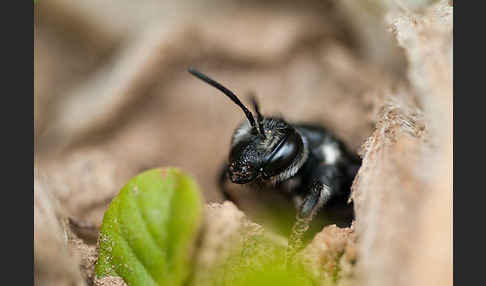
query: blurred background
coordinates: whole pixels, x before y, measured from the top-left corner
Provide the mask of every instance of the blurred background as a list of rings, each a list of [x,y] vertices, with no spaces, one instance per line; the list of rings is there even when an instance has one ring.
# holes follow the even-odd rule
[[[113,197],[130,177],[146,169],[162,166],[177,166],[192,174],[199,183],[208,202],[223,201],[216,180],[228,154],[231,135],[238,123],[244,119],[242,112],[218,91],[191,76],[187,71],[187,67],[195,67],[217,80],[235,92],[247,104],[249,92],[255,92],[264,115],[280,114],[290,121],[313,122],[324,125],[344,140],[354,151],[359,151],[383,118],[383,106],[393,97],[398,107],[411,106],[421,112],[434,102],[420,96],[431,86],[422,82],[424,70],[413,70],[427,53],[418,53],[423,42],[412,34],[429,26],[421,26],[421,18],[430,15],[441,18],[435,22],[451,30],[435,32],[440,41],[428,41],[435,50],[440,44],[440,64],[451,65],[452,53],[452,20],[443,20],[452,13],[452,1],[351,1],[347,0],[269,1],[206,0],[176,1],[146,0],[142,1],[42,0],[36,3],[34,35],[35,45],[34,79],[35,155],[35,254],[38,265],[50,260],[49,246],[54,240],[48,230],[54,217],[60,213],[96,227],[100,226],[104,211]],[[444,82],[441,78],[428,77],[441,88]],[[441,129],[433,124],[441,121],[437,118],[431,121],[432,131]],[[431,118],[442,111],[435,109],[429,113]],[[426,12],[434,5],[442,5],[431,12]]]
[[[137,4],[131,2],[65,1],[42,1],[39,6],[35,61],[35,133],[37,173],[40,177],[51,177],[50,168],[60,167],[59,175],[63,180],[73,176],[73,183],[64,183],[66,204],[78,215],[93,222],[100,223],[99,213],[86,212],[93,200],[111,197],[128,178],[145,169],[160,166],[178,166],[194,175],[200,183],[208,201],[222,200],[216,182],[222,165],[227,159],[232,132],[244,118],[242,111],[216,90],[187,74],[187,68],[193,66],[226,85],[248,103],[247,93],[254,91],[259,99],[262,111],[265,115],[280,114],[291,121],[316,122],[327,126],[356,150],[371,133],[374,125],[373,116],[376,108],[375,85],[382,79],[376,67],[366,63],[366,47],[360,44],[360,33],[336,1],[307,1],[299,4],[291,1],[146,1]],[[92,176],[111,186],[95,187],[79,184],[84,180],[95,180]],[[72,196],[84,197],[82,202]]]

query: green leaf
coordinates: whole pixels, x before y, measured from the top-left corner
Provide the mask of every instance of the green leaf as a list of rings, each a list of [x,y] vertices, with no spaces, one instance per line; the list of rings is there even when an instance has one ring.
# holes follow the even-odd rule
[[[100,233],[99,246],[99,255],[95,270],[98,277],[109,276],[121,276],[129,286],[146,285],[182,285],[190,273],[191,254],[201,221],[202,201],[198,187],[191,177],[175,168],[153,169],[142,173],[131,179],[114,199],[105,213]]]
[[[232,271],[225,273],[225,279],[222,285],[226,286],[242,286],[246,285],[259,286],[273,285],[286,286],[310,286],[318,284],[316,279],[305,267],[299,260],[293,261],[287,265],[285,254],[285,249],[269,242],[257,241],[255,245],[251,246],[246,246],[245,250],[246,254],[238,259],[230,261],[226,268]],[[221,285],[218,282],[212,286]]]
[[[229,253],[223,255],[223,259],[206,268],[204,273],[196,273],[193,278],[195,278],[190,285],[199,286],[244,286],[248,285],[257,286],[271,285],[288,286],[302,286],[323,285],[318,282],[318,278],[300,258],[287,258],[287,246],[274,240],[273,238],[262,233],[255,232],[236,239],[234,241],[242,241],[241,245],[237,242],[231,249]]]
[[[239,275],[230,283],[224,285],[241,286],[247,285],[258,286],[276,285],[283,286],[306,286],[319,285],[310,274],[306,274],[304,270],[294,269],[286,269],[283,264],[277,264],[277,262],[284,262],[282,261],[274,261],[274,262],[263,265],[261,269],[254,271],[251,269],[246,269],[239,273]]]

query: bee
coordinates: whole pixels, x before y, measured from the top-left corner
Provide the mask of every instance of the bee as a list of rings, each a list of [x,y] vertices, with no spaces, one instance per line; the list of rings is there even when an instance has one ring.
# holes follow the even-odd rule
[[[309,221],[322,207],[339,203],[347,203],[352,183],[361,164],[361,158],[356,154],[350,151],[342,141],[322,126],[312,124],[287,122],[284,118],[273,116],[262,116],[257,100],[252,95],[251,100],[256,116],[253,115],[234,93],[219,83],[194,68],[189,68],[189,72],[196,77],[219,90],[242,109],[247,119],[236,128],[232,136],[228,163],[224,166],[221,176],[222,186],[228,179],[235,184],[251,184],[255,186],[266,187],[289,195],[296,206],[297,221]],[[227,199],[235,201],[226,189],[222,188],[223,196]]]

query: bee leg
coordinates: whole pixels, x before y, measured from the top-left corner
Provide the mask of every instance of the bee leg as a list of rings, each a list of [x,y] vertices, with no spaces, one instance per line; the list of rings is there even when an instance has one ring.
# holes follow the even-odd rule
[[[324,205],[333,197],[342,195],[344,183],[345,183],[345,174],[335,165],[321,164],[314,171],[310,185],[298,212],[298,218],[304,219],[306,218],[310,218]]]
[[[302,238],[304,234],[308,229],[313,216],[316,212],[320,201],[322,190],[324,187],[321,182],[315,180],[310,186],[308,194],[304,198],[297,211],[297,216],[296,221],[293,226],[291,234],[289,238],[288,244],[289,248],[288,250],[290,256],[293,256],[296,252],[302,248]]]
[[[292,253],[296,253],[302,246],[302,235],[306,232],[313,217],[317,212],[339,189],[342,184],[342,176],[338,168],[334,165],[327,165],[321,164],[313,173],[312,178],[302,202],[297,212],[297,218],[292,230],[289,240],[289,248]]]

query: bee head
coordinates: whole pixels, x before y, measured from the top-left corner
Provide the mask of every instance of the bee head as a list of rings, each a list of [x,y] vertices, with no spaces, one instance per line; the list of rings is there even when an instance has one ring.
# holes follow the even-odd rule
[[[305,151],[303,139],[295,128],[280,118],[264,118],[260,113],[258,104],[254,96],[251,97],[253,106],[257,115],[256,120],[251,112],[240,101],[235,94],[217,82],[198,71],[194,69],[189,69],[190,73],[221,91],[226,95],[243,110],[248,120],[243,122],[235,131],[232,138],[229,160],[228,174],[230,179],[233,183],[243,184],[248,183],[258,178],[266,180],[276,176],[278,180],[282,180],[294,175],[306,159],[307,155]]]
[[[304,143],[302,138],[294,128],[282,119],[276,118],[264,118],[262,122],[263,130],[265,137],[260,136],[253,131],[247,122],[243,122],[235,131],[232,139],[228,171],[230,180],[234,183],[247,183],[259,177],[265,180],[275,177],[280,181],[294,175],[295,173],[305,160],[307,155],[304,151]]]

